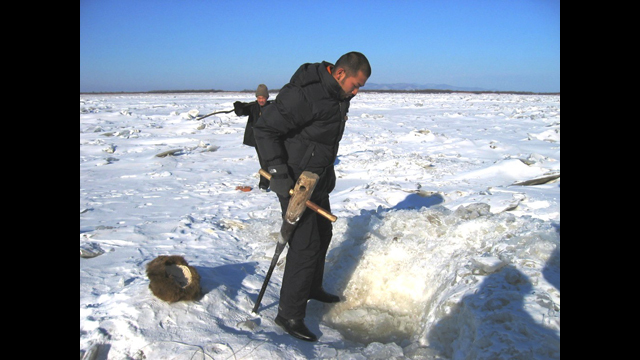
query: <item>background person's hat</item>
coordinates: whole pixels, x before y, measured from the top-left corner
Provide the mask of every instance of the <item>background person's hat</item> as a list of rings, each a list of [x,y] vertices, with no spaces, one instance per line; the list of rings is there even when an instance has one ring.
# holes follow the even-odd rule
[[[265,84],[260,84],[257,89],[256,92],[256,97],[261,96],[263,96],[267,98],[269,97],[269,95],[267,87]]]

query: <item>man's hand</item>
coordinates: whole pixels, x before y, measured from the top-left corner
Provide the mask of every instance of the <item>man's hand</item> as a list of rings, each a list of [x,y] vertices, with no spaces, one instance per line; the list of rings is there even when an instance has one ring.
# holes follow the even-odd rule
[[[241,103],[243,102],[237,101],[233,103],[234,107],[234,111],[237,116],[242,116],[243,106],[245,104]]]
[[[294,183],[290,176],[289,177],[288,166],[285,164],[279,164],[281,165],[272,166],[267,169],[271,175],[270,185],[270,189],[275,192],[279,195],[287,198],[290,197],[289,191],[293,188]]]

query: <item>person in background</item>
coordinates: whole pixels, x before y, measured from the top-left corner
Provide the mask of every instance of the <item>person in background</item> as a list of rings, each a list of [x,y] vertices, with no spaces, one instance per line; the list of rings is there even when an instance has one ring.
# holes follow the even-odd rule
[[[290,198],[289,191],[304,170],[320,175],[310,200],[330,212],[329,194],[335,187],[336,177],[334,169],[339,144],[345,128],[350,101],[370,77],[371,68],[367,58],[359,52],[350,52],[340,57],[334,65],[325,61],[316,63],[306,63],[300,66],[276,97],[274,104],[265,109],[254,126],[254,134],[258,150],[262,156],[272,177],[269,188],[278,195],[284,219]],[[308,299],[327,303],[335,303],[341,300],[339,296],[326,292],[323,287],[323,277],[326,254],[332,237],[332,222],[308,208],[301,216],[290,239],[281,289],[276,323],[292,336],[307,341],[317,341],[317,337],[304,324]]]
[[[262,169],[267,170],[266,163],[264,163],[256,144],[254,137],[253,127],[265,108],[273,102],[268,100],[269,96],[267,85],[263,84],[259,84],[255,94],[257,101],[246,103],[238,101],[234,102],[234,111],[237,116],[248,116],[248,118],[244,134],[243,144],[254,147],[257,153],[259,164]],[[258,187],[263,191],[267,191],[271,182],[260,174],[260,178]]]

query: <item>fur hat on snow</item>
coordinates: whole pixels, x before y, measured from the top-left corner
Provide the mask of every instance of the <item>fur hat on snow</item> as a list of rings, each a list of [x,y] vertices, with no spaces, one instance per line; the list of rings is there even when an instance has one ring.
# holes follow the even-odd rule
[[[190,266],[182,256],[174,255],[161,255],[149,262],[146,267],[147,276],[150,280],[149,287],[153,294],[159,298],[170,303],[181,301],[197,300],[201,297],[200,276],[194,267]]]
[[[256,97],[261,96],[263,96],[267,98],[269,97],[269,95],[267,87],[265,84],[260,84],[257,89],[256,92]]]

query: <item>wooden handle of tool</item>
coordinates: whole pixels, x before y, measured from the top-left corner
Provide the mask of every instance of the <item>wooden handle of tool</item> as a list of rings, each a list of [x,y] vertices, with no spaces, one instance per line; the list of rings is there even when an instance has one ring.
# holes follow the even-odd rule
[[[269,180],[271,180],[271,174],[270,174],[266,171],[264,169],[260,169],[259,172],[260,176],[261,175]]]
[[[335,222],[337,219],[337,217],[321,207],[309,200],[307,200],[305,204],[307,207],[321,215],[326,218],[332,222]],[[271,180],[271,174],[270,174],[266,171],[264,169],[260,169],[259,174],[263,176],[269,180]],[[289,192],[291,196],[294,192],[292,188]]]
[[[321,215],[326,218],[332,222],[335,222],[337,219],[337,217],[309,200],[307,200],[305,204],[307,207]]]

